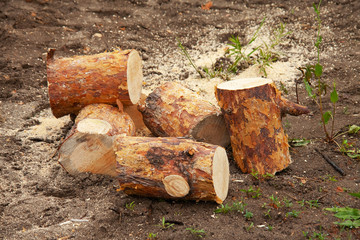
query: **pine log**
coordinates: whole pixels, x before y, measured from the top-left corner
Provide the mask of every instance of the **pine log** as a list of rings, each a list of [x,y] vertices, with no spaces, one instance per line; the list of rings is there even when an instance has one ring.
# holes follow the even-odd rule
[[[250,173],[255,170],[261,174],[269,173],[273,174],[286,168],[291,162],[289,151],[288,139],[282,127],[281,118],[284,114],[299,115],[309,113],[309,110],[305,107],[291,102],[283,98],[271,80],[262,78],[245,78],[222,83],[217,86],[216,91],[216,96],[225,118],[227,126],[231,136],[231,142],[234,158],[243,173]]]
[[[131,50],[108,52],[86,56],[76,56],[69,58],[54,58],[55,49],[50,49],[47,58],[47,71],[48,91],[50,104],[53,114],[56,118],[69,114],[76,114],[85,106],[95,103],[102,103],[115,105],[117,98],[126,105],[137,104],[140,99],[143,79],[141,59],[137,51]]]
[[[167,82],[154,90],[146,99],[144,105],[139,105],[139,109],[143,116],[144,123],[155,136],[168,137],[191,137],[196,140],[222,146],[226,146],[230,144],[230,138],[225,123],[224,119],[219,108],[211,104],[207,101],[203,99],[196,93],[175,82]]]
[[[87,106],[81,110],[76,119],[74,125],[70,131],[67,138],[64,140],[59,149],[59,163],[67,172],[73,175],[83,172],[88,172],[113,176],[117,176],[116,169],[116,161],[115,154],[113,150],[113,140],[115,135],[124,135],[133,136],[135,133],[135,126],[129,115],[112,106],[104,104],[93,104]]]
[[[229,181],[229,165],[225,149],[218,146],[201,142],[197,142],[187,139],[164,137],[155,138],[147,137],[125,137],[117,136],[115,140],[114,147],[116,154],[118,179],[120,183],[120,187],[126,194],[169,199],[174,199],[179,198],[191,200],[207,200],[222,203],[227,196]]]

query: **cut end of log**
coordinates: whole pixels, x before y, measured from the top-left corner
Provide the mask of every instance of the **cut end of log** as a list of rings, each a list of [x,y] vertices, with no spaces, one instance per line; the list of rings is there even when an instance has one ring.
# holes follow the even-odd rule
[[[264,85],[273,83],[273,81],[269,79],[263,78],[242,78],[240,79],[236,79],[222,83],[217,86],[218,89],[235,90],[247,89],[256,87]]]
[[[191,136],[198,141],[209,143],[222,146],[225,147],[229,145],[230,143],[230,135],[228,134],[228,130],[227,130],[225,121],[222,115],[218,114],[220,115],[211,115],[206,117],[201,121],[193,128],[191,132]]]
[[[133,50],[132,50],[129,55],[127,66],[127,81],[130,100],[132,104],[137,104],[139,101],[141,96],[142,84],[143,80],[142,65],[142,61],[140,56],[137,51]]]
[[[113,176],[117,176],[116,169],[116,157],[113,148],[113,137],[106,135],[83,133],[77,132],[63,143],[59,151],[59,163],[68,173],[74,175],[83,172],[90,172],[96,174],[101,174]]]
[[[168,194],[173,197],[183,197],[187,195],[189,193],[190,189],[188,182],[181,176],[177,175],[169,175],[163,179],[163,183]]]
[[[112,131],[112,126],[106,121],[98,119],[84,119],[77,123],[77,130],[80,132],[92,134],[107,134],[111,129]]]
[[[213,159],[212,173],[214,189],[216,194],[218,198],[216,201],[219,204],[223,202],[227,196],[228,192],[229,184],[229,164],[226,152],[224,148],[220,147],[218,147],[215,151],[215,153]]]

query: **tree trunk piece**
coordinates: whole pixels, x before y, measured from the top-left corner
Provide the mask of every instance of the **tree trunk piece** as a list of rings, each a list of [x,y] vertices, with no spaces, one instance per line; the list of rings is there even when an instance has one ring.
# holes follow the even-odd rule
[[[73,175],[83,172],[89,172],[97,174],[103,174],[112,176],[116,176],[116,163],[115,154],[113,150],[113,136],[118,135],[124,135],[133,136],[135,133],[135,126],[128,114],[121,112],[115,107],[104,104],[93,104],[87,106],[81,110],[76,119],[73,127],[70,131],[67,138],[64,140],[59,149],[59,163],[67,172]]]
[[[198,141],[200,141],[222,146],[227,146],[230,142],[229,134],[226,128],[225,122],[220,110],[202,98],[197,94],[177,83],[173,82],[167,82],[154,90],[146,99],[144,104],[139,105],[139,109],[143,116],[144,123],[155,136],[168,137],[191,137]]]
[[[281,93],[276,88],[271,80],[262,78],[245,78],[222,83],[217,86],[216,91],[216,96],[225,118],[231,137],[231,144],[233,151],[234,158],[243,173],[249,173],[256,171],[261,174],[269,173],[273,174],[286,168],[292,162],[289,152],[288,138],[283,129],[281,121],[281,116],[285,114],[298,115],[310,112],[306,107],[293,103],[281,97]]]
[[[117,177],[120,183],[120,187],[126,194],[169,199],[180,198],[192,200],[207,200],[222,203],[227,196],[229,181],[229,165],[225,149],[221,147],[201,142],[197,142],[187,139],[174,138],[128,137],[116,136],[114,146],[117,163]]]
[[[94,55],[82,56],[76,56],[69,58],[64,58],[54,59],[54,49],[50,49],[48,53],[47,62],[47,73],[49,100],[53,114],[56,118],[69,114],[77,114],[84,107],[90,104],[101,103],[116,105],[117,98],[126,105],[137,104],[140,98],[143,79],[141,59],[137,51],[131,50],[107,52]]]

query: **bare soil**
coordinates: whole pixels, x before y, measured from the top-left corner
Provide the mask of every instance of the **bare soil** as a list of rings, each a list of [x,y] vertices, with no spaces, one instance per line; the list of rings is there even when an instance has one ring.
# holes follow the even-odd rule
[[[316,239],[360,239],[360,229],[341,229],[332,223],[339,220],[323,208],[335,206],[360,208],[360,200],[350,196],[345,192],[360,192],[360,161],[341,154],[336,145],[324,142],[318,107],[307,97],[302,85],[299,91],[300,102],[311,109],[311,115],[296,117],[286,117],[283,122],[290,138],[303,138],[311,140],[311,144],[290,149],[293,163],[285,170],[270,178],[256,179],[251,175],[241,173],[233,161],[230,147],[228,151],[231,168],[231,180],[229,194],[224,204],[232,205],[236,200],[246,203],[246,210],[254,214],[252,218],[246,219],[243,213],[235,211],[224,214],[213,214],[219,206],[212,202],[171,201],[128,196],[118,190],[118,182],[113,178],[88,174],[73,176],[66,173],[57,162],[56,149],[72,124],[68,116],[56,120],[51,114],[48,101],[45,57],[48,48],[57,48],[57,57],[99,53],[116,49],[137,49],[143,58],[144,72],[144,92],[148,93],[164,81],[178,81],[214,102],[213,86],[223,80],[215,79],[200,79],[180,51],[175,38],[180,40],[200,66],[217,58],[227,45],[230,35],[238,35],[245,44],[263,18],[267,17],[263,30],[265,35],[280,22],[286,23],[286,29],[293,32],[280,47],[285,54],[280,64],[268,69],[270,77],[285,81],[289,92],[288,99],[295,101],[294,81],[301,75],[296,67],[316,60],[314,45],[316,30],[316,23],[311,1],[245,0],[239,1],[215,0],[209,11],[200,8],[206,1],[190,0],[87,0],[82,1],[66,0],[6,0],[0,2],[0,233],[0,239],[146,239],[150,233],[157,234],[157,239],[199,239],[186,228],[202,229],[206,232],[205,239],[306,239],[303,232]],[[354,0],[323,1],[322,7],[323,41],[321,52],[321,61],[324,66],[324,80],[331,85],[335,80],[340,99],[336,107],[335,131],[345,131],[348,125],[360,124],[360,60],[359,29],[360,1]],[[326,154],[344,170],[346,176],[340,175],[315,151],[315,147]],[[250,188],[259,189],[261,196],[254,198],[243,191]],[[359,147],[359,134],[343,136]],[[174,226],[164,229],[159,226],[163,217]],[[276,197],[282,204],[278,207],[271,203],[270,196]],[[327,111],[331,107],[329,98],[325,97],[324,105]],[[298,211],[298,217],[291,217],[287,212]],[[133,210],[125,207],[133,201],[135,205]],[[290,200],[293,206],[285,206],[284,200]],[[319,206],[310,206],[316,200]]]

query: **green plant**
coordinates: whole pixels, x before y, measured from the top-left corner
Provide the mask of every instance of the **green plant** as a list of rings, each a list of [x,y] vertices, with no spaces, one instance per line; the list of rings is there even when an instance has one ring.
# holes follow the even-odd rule
[[[304,199],[296,202],[302,207],[306,206],[305,205],[305,200]]]
[[[148,240],[153,239],[157,239],[157,237],[158,233],[149,233],[147,239]]]
[[[287,199],[288,198],[284,198],[283,201],[285,205],[285,207],[289,208],[293,206],[293,205],[292,201]]]
[[[172,223],[166,222],[166,221],[164,216],[161,221],[161,224],[157,226],[159,226],[163,229],[165,230],[166,229],[175,227],[174,226],[174,224]]]
[[[281,203],[277,197],[273,195],[272,195],[268,198],[271,200],[271,204],[269,204],[275,208],[277,208],[281,207]]]
[[[357,209],[348,207],[342,208],[334,207],[332,208],[325,208],[325,210],[333,212],[335,212],[334,216],[342,220],[342,222],[334,222],[334,224],[336,224],[340,226],[352,228],[356,228],[360,227],[360,209]],[[349,193],[349,195],[359,198],[360,198],[360,192],[356,193]]]
[[[233,36],[228,39],[232,42],[228,45],[230,46],[229,51],[229,56],[235,56],[235,61],[228,67],[227,71],[235,73],[238,71],[238,63],[242,61],[248,64],[252,63],[251,56],[253,53],[257,51],[259,47],[257,47],[250,52],[251,53],[246,53],[247,47],[248,46],[256,40],[258,36],[260,30],[264,24],[266,19],[266,17],[265,16],[257,29],[252,36],[250,40],[247,44],[247,46],[242,46],[242,44],[241,44],[238,36]]]
[[[246,211],[244,214],[244,217],[248,220],[249,220],[253,217],[253,213],[247,210]]]
[[[205,230],[201,229],[200,230],[193,228],[186,228],[186,230],[192,232],[190,233],[197,237],[202,238],[206,236],[206,234]]]
[[[252,188],[254,187],[252,186],[250,186],[247,190],[245,189],[241,189],[239,190],[246,193],[248,197],[257,198],[259,198],[261,195],[259,186],[256,190]]]
[[[290,212],[288,212],[286,213],[286,217],[290,216],[296,218],[299,216],[300,212],[299,212],[295,210],[294,210]]]
[[[319,205],[318,200],[310,200],[305,202],[307,203],[305,204],[308,204],[309,208],[319,208]]]
[[[270,212],[271,214],[271,209],[268,209],[264,214],[265,217],[271,218]]]
[[[360,148],[358,148],[354,147],[352,143],[348,143],[348,141],[347,139],[343,139],[342,145],[340,147],[340,151],[344,154],[351,158],[355,159],[356,158],[360,159]]]
[[[327,181],[337,182],[337,180],[334,176],[328,175],[326,175],[320,178],[324,180],[324,181],[329,180]]]
[[[324,233],[321,231],[321,227],[320,226],[320,231],[319,233],[315,232],[313,232],[312,236],[309,236],[309,232],[306,231],[305,233],[304,231],[302,232],[304,237],[307,239],[315,239],[324,240],[325,238],[328,234]]]
[[[290,146],[295,147],[300,147],[305,146],[311,143],[311,141],[310,140],[302,139],[289,139],[289,141],[288,141]]]
[[[178,43],[178,47],[180,48],[182,53],[188,60],[190,64],[196,71],[200,76],[201,78],[205,78],[205,77],[202,71],[200,70],[192,59],[190,55],[186,49],[182,44],[180,40],[177,38],[176,38]]]
[[[270,232],[271,231],[273,230],[273,226],[269,225],[268,224],[267,228]]]
[[[130,203],[126,203],[125,207],[127,207],[125,208],[131,211],[134,211],[135,206],[135,202],[133,201]]]
[[[221,204],[218,208],[213,211],[216,213],[221,213],[225,214],[232,211],[243,212],[245,211],[246,203],[238,201],[236,203],[235,201],[232,205],[226,204],[225,205]]]
[[[248,232],[254,227],[254,223],[252,221],[249,226],[246,227],[246,231]]]
[[[320,111],[321,117],[321,121],[326,138],[327,142],[332,142],[335,136],[334,131],[335,116],[336,104],[338,101],[338,95],[336,89],[336,85],[334,81],[332,91],[330,94],[330,100],[332,104],[332,110],[325,111],[323,101],[323,95],[326,95],[329,85],[322,79],[323,71],[323,67],[320,62],[320,54],[322,39],[321,33],[321,29],[322,23],[320,15],[320,7],[322,0],[320,0],[319,5],[313,4],[314,10],[316,14],[316,18],[318,26],[316,39],[315,46],[317,53],[317,60],[315,64],[300,68],[299,69],[303,74],[302,78],[305,85],[305,89],[308,94],[317,105]],[[331,118],[331,130],[328,130],[327,125],[329,122]],[[315,81],[316,85],[312,86],[311,80]]]

